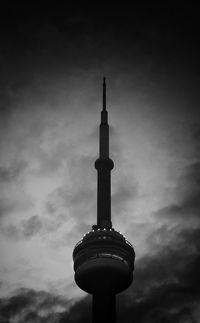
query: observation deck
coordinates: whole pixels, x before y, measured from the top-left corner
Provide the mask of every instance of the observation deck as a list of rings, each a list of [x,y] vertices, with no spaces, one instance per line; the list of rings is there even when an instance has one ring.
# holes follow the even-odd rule
[[[84,235],[82,239],[77,243],[74,249],[73,254],[75,276],[75,280],[78,286],[83,290],[88,293],[108,291],[108,290],[115,294],[119,293],[129,287],[133,279],[133,275],[135,254],[133,247],[123,235],[112,228],[99,228],[94,225],[92,230]]]

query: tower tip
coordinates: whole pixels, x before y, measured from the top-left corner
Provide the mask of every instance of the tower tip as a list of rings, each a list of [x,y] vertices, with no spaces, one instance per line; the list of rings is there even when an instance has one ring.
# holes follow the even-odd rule
[[[103,110],[106,110],[106,79],[107,78],[103,77]]]

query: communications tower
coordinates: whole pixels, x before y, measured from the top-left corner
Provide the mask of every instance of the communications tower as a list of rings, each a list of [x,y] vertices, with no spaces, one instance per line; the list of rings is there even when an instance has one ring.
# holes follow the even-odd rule
[[[133,275],[135,255],[133,247],[120,232],[116,231],[112,226],[111,217],[111,171],[114,166],[113,160],[109,158],[109,135],[108,114],[106,108],[106,82],[104,77],[103,82],[103,107],[101,113],[101,120],[99,132],[99,157],[95,162],[95,167],[97,171],[97,224],[92,226],[92,230],[85,234],[81,240],[76,245],[73,252],[75,279],[76,284],[84,291],[93,295],[92,320],[93,323],[116,323],[116,295],[129,287],[133,279]]]

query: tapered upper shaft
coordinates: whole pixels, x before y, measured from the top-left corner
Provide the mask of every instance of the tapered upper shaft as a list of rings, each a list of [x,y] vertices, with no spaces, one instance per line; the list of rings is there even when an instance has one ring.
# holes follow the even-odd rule
[[[103,108],[101,112],[101,119],[100,130],[100,134],[99,141],[100,139],[99,146],[99,150],[100,148],[99,155],[100,159],[109,158],[109,131],[108,118],[108,114],[106,110],[106,83],[105,78],[104,76],[103,83]]]
[[[103,110],[106,110],[106,80],[104,76],[103,81]]]
[[[103,107],[101,113],[101,121],[99,131],[99,158],[95,161],[95,166],[98,172],[97,196],[97,226],[102,227],[112,227],[111,218],[111,183],[110,172],[114,165],[113,161],[109,157],[109,135],[108,114],[106,108],[106,81],[104,76],[103,81]]]

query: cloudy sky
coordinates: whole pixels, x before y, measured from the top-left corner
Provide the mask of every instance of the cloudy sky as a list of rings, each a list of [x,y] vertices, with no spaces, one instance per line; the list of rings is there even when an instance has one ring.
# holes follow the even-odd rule
[[[0,17],[0,223],[0,322],[5,323],[44,323],[85,322],[89,320],[91,308],[91,298],[74,284],[72,254],[74,245],[96,222],[96,172],[94,162],[98,154],[98,129],[102,99],[102,77],[107,77],[107,102],[109,114],[111,156],[115,164],[112,174],[112,220],[114,228],[121,231],[134,246],[136,254],[134,281],[131,287],[117,298],[117,314],[119,323],[161,323],[196,323],[200,321],[200,233],[200,121],[199,6],[181,6],[177,8],[166,6],[109,7],[89,9],[67,5],[42,8],[36,5],[28,6],[2,7]]]

